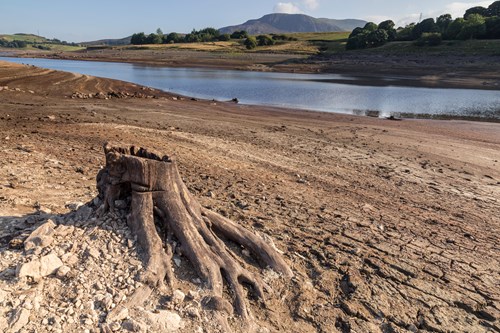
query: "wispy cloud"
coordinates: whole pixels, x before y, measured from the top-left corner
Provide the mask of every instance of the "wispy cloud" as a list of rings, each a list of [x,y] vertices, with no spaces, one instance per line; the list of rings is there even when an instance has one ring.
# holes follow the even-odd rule
[[[296,4],[290,2],[286,3],[285,3],[280,2],[275,5],[273,10],[275,13],[279,13],[294,14],[302,13],[302,12],[299,7],[295,5]]]
[[[318,8],[319,6],[319,1],[317,0],[303,0],[302,2],[305,8],[309,10],[314,10]]]
[[[462,17],[466,10],[473,7],[478,6],[488,7],[491,3],[493,1],[476,1],[474,2],[453,2],[447,5],[446,6],[445,11],[450,14],[454,17]]]
[[[442,8],[431,11],[421,13],[423,14],[417,13],[408,14],[399,18],[395,20],[397,26],[404,26],[410,23],[417,23],[422,15],[422,19],[431,18],[436,18],[443,14],[450,14],[454,18],[462,17],[467,9],[478,6],[488,7],[491,3],[491,1],[471,1],[467,2],[451,2],[446,5]]]

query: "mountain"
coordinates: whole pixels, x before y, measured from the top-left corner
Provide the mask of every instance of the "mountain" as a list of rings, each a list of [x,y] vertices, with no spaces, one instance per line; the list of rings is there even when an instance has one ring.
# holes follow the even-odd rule
[[[363,27],[367,22],[362,20],[350,19],[339,20],[323,18],[315,18],[307,15],[299,14],[286,14],[277,13],[265,15],[259,19],[250,20],[239,25],[225,27],[218,29],[222,33],[231,33],[240,30],[245,30],[251,34],[285,33],[302,32],[326,32],[351,31],[357,27]]]
[[[131,41],[131,36],[119,39],[105,39],[94,41],[84,42],[80,43],[80,45],[87,46],[114,46],[129,45]]]

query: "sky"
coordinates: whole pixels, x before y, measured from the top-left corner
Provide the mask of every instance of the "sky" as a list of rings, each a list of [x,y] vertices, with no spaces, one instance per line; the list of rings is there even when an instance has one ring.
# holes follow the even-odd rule
[[[70,42],[81,42],[109,38],[122,38],[137,32],[151,33],[161,28],[164,33],[173,32],[189,32],[193,29],[201,29],[207,27],[219,28],[230,25],[240,24],[250,19],[254,19],[270,13],[301,13],[316,17],[339,19],[353,18],[377,22],[391,18],[399,26],[418,21],[421,13],[423,18],[436,17],[447,12],[455,18],[463,15],[466,9],[475,6],[487,6],[494,1],[479,1],[469,0],[463,1],[437,0],[334,0],[255,0],[249,1],[227,0],[133,0],[91,0],[81,1],[59,0],[0,0],[0,34],[33,33],[49,38],[56,38]]]

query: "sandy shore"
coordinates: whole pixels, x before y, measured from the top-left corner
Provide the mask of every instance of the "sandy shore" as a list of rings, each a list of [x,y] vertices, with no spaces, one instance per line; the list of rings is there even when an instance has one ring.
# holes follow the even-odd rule
[[[269,235],[283,252],[296,277],[273,287],[276,293],[270,295],[267,309],[251,302],[258,326],[276,332],[500,332],[500,302],[500,124],[457,121],[437,121],[415,120],[393,121],[354,116],[178,99],[170,95],[122,82],[0,63],[0,149],[4,157],[0,163],[0,220],[5,221],[42,209],[65,215],[68,202],[92,200],[96,195],[95,176],[104,162],[101,145],[109,140],[131,143],[175,155],[188,188],[206,206],[227,216],[253,231]],[[102,92],[101,99],[70,98],[74,92],[85,94]],[[0,289],[13,288],[16,282],[14,278],[0,281]],[[0,238],[0,253],[10,247],[7,238]],[[32,314],[31,328],[39,328],[36,314]],[[107,97],[110,91],[123,93],[122,98]],[[182,281],[181,288],[197,288],[188,281]],[[8,308],[0,303],[0,316],[8,314]],[[49,287],[53,278],[48,278],[40,292]],[[186,314],[185,320],[204,325]],[[161,295],[155,295],[151,302],[161,301]],[[10,249],[9,253],[21,255],[22,251]],[[62,302],[56,294],[51,302]]]

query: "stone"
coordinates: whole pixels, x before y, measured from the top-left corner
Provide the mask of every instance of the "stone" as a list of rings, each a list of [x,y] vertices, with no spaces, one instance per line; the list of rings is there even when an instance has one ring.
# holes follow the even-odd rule
[[[96,248],[91,248],[90,250],[89,248],[88,254],[95,259],[98,259],[100,257],[100,253],[99,250],[95,249]]]
[[[62,266],[63,266],[63,262],[54,254],[50,254],[46,256],[45,256],[40,259],[40,273],[42,277],[43,277],[56,273],[57,270]]]
[[[179,290],[175,290],[173,293],[172,298],[172,302],[175,304],[180,304],[184,301],[185,297],[185,294],[181,291]]]
[[[20,330],[29,323],[29,321],[30,311],[26,309],[22,308],[17,308],[11,318],[10,323],[10,328],[11,332],[17,332]]]
[[[24,245],[25,250],[28,251],[37,247],[45,247],[49,245],[53,242],[53,237],[55,230],[56,225],[53,221],[49,219],[48,221],[33,231],[27,239],[25,240]]]
[[[182,327],[182,321],[181,317],[177,314],[173,312],[166,310],[159,310],[158,313],[154,313],[147,311],[144,312],[144,317],[148,323],[152,326],[151,329],[157,330],[163,332],[175,332]]]
[[[71,203],[67,203],[65,207],[73,211],[75,211],[84,205],[84,203],[80,202],[75,202]]]
[[[63,262],[67,265],[73,266],[73,265],[77,264],[79,259],[78,258],[75,254],[71,253],[65,253],[61,258]]]
[[[27,276],[37,279],[53,274],[59,269],[59,267],[63,266],[63,262],[54,254],[50,254],[43,257],[21,265],[18,265],[17,269],[16,274],[19,278]]]
[[[71,268],[65,265],[62,266],[58,268],[56,275],[57,277],[62,278],[66,277],[71,270]]]

